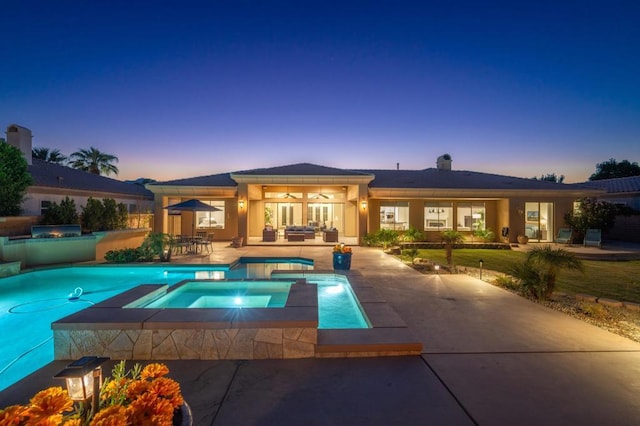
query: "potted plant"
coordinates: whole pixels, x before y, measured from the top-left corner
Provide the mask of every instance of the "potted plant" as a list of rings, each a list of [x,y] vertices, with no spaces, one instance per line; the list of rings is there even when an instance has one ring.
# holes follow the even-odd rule
[[[351,247],[348,247],[342,243],[334,246],[333,251],[333,266],[334,270],[350,270],[351,264],[352,251]]]

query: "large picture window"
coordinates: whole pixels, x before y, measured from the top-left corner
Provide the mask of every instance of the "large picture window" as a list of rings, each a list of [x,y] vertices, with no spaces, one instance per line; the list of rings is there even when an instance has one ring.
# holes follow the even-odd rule
[[[407,230],[409,226],[409,206],[408,202],[386,202],[381,204],[380,209],[380,229]]]
[[[451,202],[426,202],[424,209],[424,217],[425,219],[424,230],[441,230],[452,229],[453,221],[453,207]]]
[[[225,229],[225,204],[224,200],[220,201],[208,201],[200,200],[207,204],[213,206],[219,209],[219,211],[203,212],[195,212],[196,218],[196,227],[200,229],[204,228],[208,229],[210,228],[221,229]]]
[[[485,203],[478,203],[465,202],[457,204],[457,231],[467,231],[486,230],[486,218]]]

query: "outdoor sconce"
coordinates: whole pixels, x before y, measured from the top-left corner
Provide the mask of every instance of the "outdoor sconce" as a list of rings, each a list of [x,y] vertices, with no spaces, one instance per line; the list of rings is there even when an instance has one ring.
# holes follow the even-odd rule
[[[55,375],[54,378],[61,378],[65,379],[68,393],[70,398],[75,401],[86,401],[92,398],[92,403],[96,405],[102,383],[102,371],[101,364],[110,359],[107,357],[85,356],[71,363],[64,369]]]
[[[244,209],[245,203],[246,202],[242,199],[237,203],[239,203],[239,207],[240,209]]]
[[[367,207],[367,202],[366,200],[362,200],[361,203],[361,207],[364,211]]]

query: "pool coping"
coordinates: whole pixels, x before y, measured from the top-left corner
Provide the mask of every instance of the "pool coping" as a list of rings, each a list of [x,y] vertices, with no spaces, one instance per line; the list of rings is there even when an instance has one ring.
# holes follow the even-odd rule
[[[54,334],[54,359],[74,359],[84,355],[96,355],[122,359],[247,359],[413,355],[422,353],[422,343],[415,339],[404,321],[374,289],[359,272],[311,270],[295,271],[273,271],[271,280],[294,280],[285,308],[217,309],[204,308],[178,309],[138,308],[130,306],[137,301],[153,299],[170,290],[167,284],[142,284],[50,324]],[[318,306],[316,286],[306,281],[316,275],[345,275],[372,327],[365,329],[318,329]],[[262,281],[265,279],[244,279],[248,281]],[[171,289],[180,287],[180,282]]]

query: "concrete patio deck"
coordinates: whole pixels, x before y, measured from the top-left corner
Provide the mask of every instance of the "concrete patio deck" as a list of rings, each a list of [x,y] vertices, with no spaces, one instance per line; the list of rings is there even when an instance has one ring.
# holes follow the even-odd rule
[[[621,337],[539,305],[466,275],[423,275],[375,248],[354,247],[352,269],[357,270],[396,311],[423,345],[423,353],[418,356],[367,358],[238,361],[169,361],[170,375],[181,383],[184,395],[193,410],[195,425],[388,425],[403,424],[466,425],[534,425],[601,424],[634,425],[640,423],[640,344]],[[191,263],[228,263],[240,256],[297,256],[314,259],[316,269],[331,269],[331,248],[319,246],[254,246],[232,249],[216,243],[213,255],[175,259]],[[51,378],[67,362],[53,362],[0,394],[0,406],[26,402],[37,390],[60,383]]]

